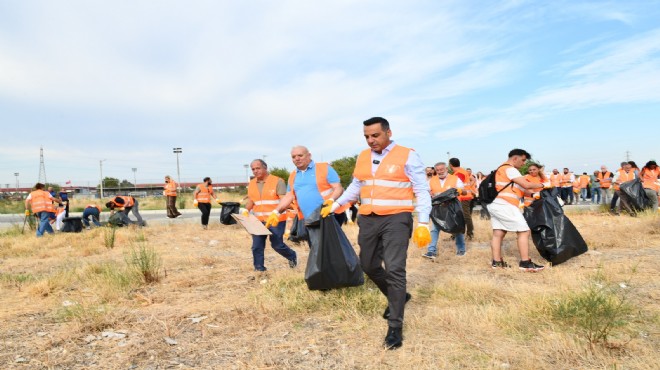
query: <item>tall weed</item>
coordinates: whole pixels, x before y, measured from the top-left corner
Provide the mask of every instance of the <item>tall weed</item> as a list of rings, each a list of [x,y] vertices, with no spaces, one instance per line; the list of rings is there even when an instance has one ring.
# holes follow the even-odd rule
[[[140,242],[142,243],[136,243],[131,249],[128,256],[126,258],[126,262],[129,268],[135,273],[141,277],[144,283],[149,284],[160,281],[161,275],[162,260],[153,247],[148,247],[146,243]]]

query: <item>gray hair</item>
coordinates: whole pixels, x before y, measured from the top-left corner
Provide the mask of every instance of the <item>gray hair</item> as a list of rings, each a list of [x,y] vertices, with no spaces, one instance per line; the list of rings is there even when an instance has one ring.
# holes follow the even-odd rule
[[[261,159],[255,159],[250,163],[258,162],[262,165],[264,169],[267,169],[268,167],[265,161]]]

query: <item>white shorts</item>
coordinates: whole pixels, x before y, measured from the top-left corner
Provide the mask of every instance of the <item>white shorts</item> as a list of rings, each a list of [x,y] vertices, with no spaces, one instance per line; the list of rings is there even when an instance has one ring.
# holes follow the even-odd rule
[[[494,230],[502,230],[516,232],[522,232],[530,230],[528,225],[524,218],[520,208],[514,206],[508,203],[504,204],[498,203],[496,201],[487,205],[487,209],[491,217],[491,225]]]

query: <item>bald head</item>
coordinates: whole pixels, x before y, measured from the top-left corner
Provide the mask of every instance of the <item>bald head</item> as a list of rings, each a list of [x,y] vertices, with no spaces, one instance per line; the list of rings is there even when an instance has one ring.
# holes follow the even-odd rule
[[[293,147],[291,151],[291,155],[292,161],[296,168],[300,170],[306,170],[311,162],[311,154],[308,149],[304,146],[299,145]]]

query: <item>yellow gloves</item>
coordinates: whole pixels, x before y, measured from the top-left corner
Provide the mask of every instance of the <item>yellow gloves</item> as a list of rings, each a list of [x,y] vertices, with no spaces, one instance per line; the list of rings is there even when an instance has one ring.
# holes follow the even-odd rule
[[[326,217],[330,214],[335,212],[335,210],[339,208],[339,204],[335,202],[334,201],[334,200],[330,198],[324,201],[320,213],[321,217],[325,218]]]
[[[25,210],[25,216],[30,216],[30,211],[29,210]]]
[[[420,248],[426,247],[430,243],[431,239],[430,230],[428,224],[422,224],[420,223],[414,231],[413,236],[413,242]]]
[[[269,216],[266,222],[265,226],[266,228],[275,227],[279,224],[279,213],[277,210],[273,210]]]
[[[543,185],[543,189],[551,189],[552,187],[552,186],[551,182],[543,182],[542,185]]]
[[[196,198],[193,202],[193,206],[197,207],[198,205],[198,201]]]
[[[216,198],[215,200],[217,204],[221,204],[221,200]]]
[[[290,231],[291,230],[287,229],[284,234],[283,237],[284,239],[288,239],[290,235]]]
[[[249,211],[245,208],[240,208],[239,210],[239,214],[240,214],[245,217],[247,217],[249,213]]]

